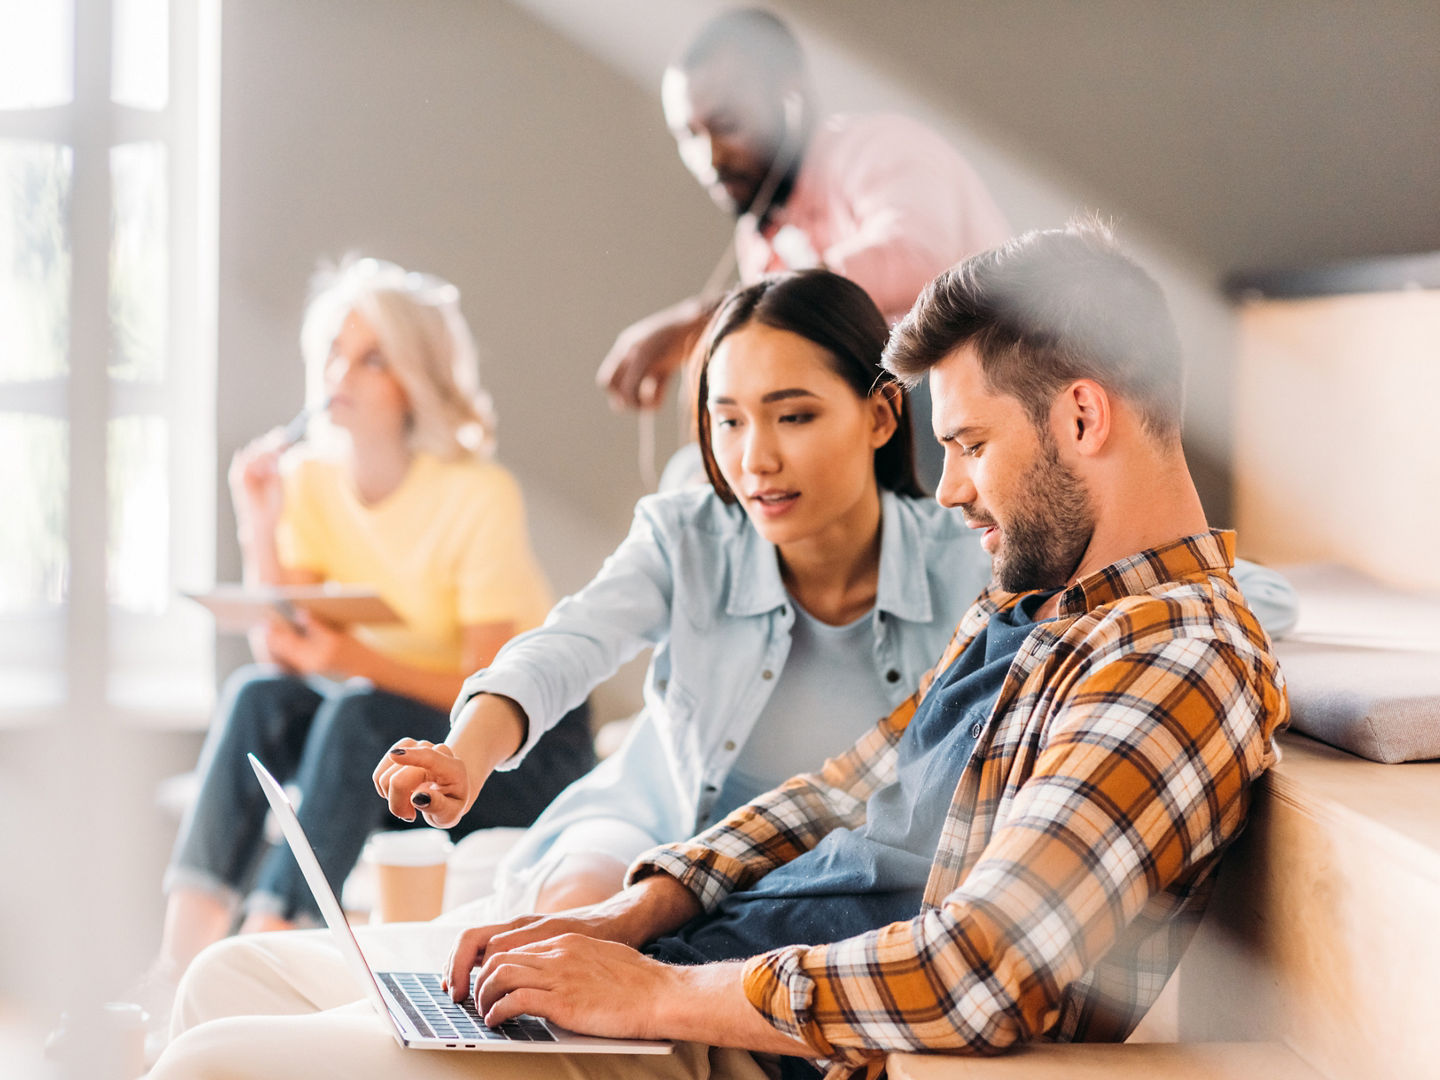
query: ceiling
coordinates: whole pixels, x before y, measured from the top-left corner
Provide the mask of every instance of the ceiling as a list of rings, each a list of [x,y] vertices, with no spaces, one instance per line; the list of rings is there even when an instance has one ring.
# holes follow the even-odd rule
[[[1435,0],[1218,0],[1198,5],[1149,0],[1011,0],[984,3],[947,0],[782,0],[776,6],[821,31],[941,109],[954,108],[992,141],[1060,176],[1108,210],[1138,221],[1219,276],[1236,270],[1303,265],[1352,257],[1440,250],[1440,3]]]

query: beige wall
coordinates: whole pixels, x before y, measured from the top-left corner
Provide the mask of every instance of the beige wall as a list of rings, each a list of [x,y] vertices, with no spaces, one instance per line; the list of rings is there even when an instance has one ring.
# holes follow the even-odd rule
[[[1257,557],[1274,563],[1337,562],[1403,589],[1440,591],[1440,566],[1434,557],[1440,530],[1440,450],[1432,414],[1440,394],[1440,292],[1417,290],[1308,299],[1253,302],[1244,308],[1236,388],[1236,503],[1241,528]],[[1368,633],[1384,633],[1385,627],[1356,628]]]
[[[499,0],[455,2],[246,0],[224,6],[221,158],[220,435],[222,461],[246,436],[288,417],[299,404],[300,372],[295,341],[308,277],[319,257],[357,249],[445,275],[456,282],[485,356],[484,377],[499,407],[501,459],[520,475],[533,506],[537,541],[560,587],[579,585],[625,528],[639,485],[634,421],[610,413],[590,380],[615,332],[633,318],[681,296],[704,278],[726,238],[726,228],[679,166],[651,95]],[[223,542],[225,571],[236,568],[234,545]]]
[[[704,280],[727,238],[727,226],[678,164],[653,92],[641,88],[502,0],[366,0],[248,0],[224,5],[220,232],[219,456],[222,463],[250,436],[289,417],[299,405],[301,380],[296,340],[307,280],[318,259],[358,249],[455,280],[484,355],[483,374],[500,416],[500,459],[518,474],[527,495],[535,544],[557,588],[566,592],[584,583],[625,532],[639,483],[636,421],[610,412],[591,378],[616,332],[633,319],[686,294]],[[239,574],[230,510],[221,506],[219,575]],[[675,444],[676,426],[667,414],[658,425],[662,451]],[[600,706],[611,716],[635,700],[628,689]],[[234,644],[223,647],[222,669],[244,658]]]
[[[770,5],[790,20],[802,40],[822,104],[833,111],[894,110],[920,118],[948,138],[978,170],[1016,230],[1061,226],[1079,211],[1098,210],[1116,219],[1123,241],[1161,281],[1174,311],[1189,366],[1185,441],[1199,491],[1214,524],[1229,525],[1230,389],[1235,317],[1215,286],[1216,272],[1170,242],[1114,193],[1087,185],[1058,169],[1043,147],[1027,144],[1020,129],[987,128],[977,96],[941,92],[922,70],[894,62],[893,37],[963,39],[962,16],[952,9],[906,0],[886,10],[883,20],[893,24],[887,37],[860,32],[864,22],[847,6],[776,0]],[[662,70],[677,48],[709,15],[729,5],[717,0],[608,0],[603,5],[581,0],[510,0],[564,37],[601,59],[646,92],[658,84]]]

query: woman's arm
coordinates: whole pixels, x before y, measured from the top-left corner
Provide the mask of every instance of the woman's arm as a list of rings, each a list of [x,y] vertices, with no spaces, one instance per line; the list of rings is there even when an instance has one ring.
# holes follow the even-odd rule
[[[674,540],[667,538],[680,527],[664,512],[666,497],[642,499],[627,537],[607,559],[591,583],[555,606],[541,627],[515,637],[497,655],[492,665],[469,678],[452,711],[452,724],[458,725],[467,706],[479,695],[500,695],[516,703],[526,718],[525,740],[507,766],[514,765],[559,720],[582,702],[595,687],[643,649],[658,645],[668,636],[675,579],[672,564]]]
[[[228,474],[228,480],[237,523],[237,536],[242,556],[242,579],[246,585],[314,584],[322,580],[316,573],[283,567],[279,555],[276,535],[284,506],[283,482],[279,470],[279,459],[285,448],[285,429],[276,428],[239,449],[232,459]],[[269,648],[270,628],[256,628],[249,633],[248,642],[256,660],[284,663]]]
[[[668,632],[673,584],[670,547],[655,499],[641,501],[629,535],[585,588],[558,604],[541,627],[512,639],[489,666],[466,681],[452,712],[452,732],[438,748],[402,741],[409,754],[382,759],[374,773],[375,786],[397,815],[411,821],[419,804],[432,824],[444,826],[468,810],[494,768],[517,763],[539,738],[622,664],[644,648],[657,645]],[[427,801],[412,804],[417,794]]]
[[[228,472],[228,480],[237,522],[237,534],[242,556],[243,580],[248,585],[312,584],[320,581],[319,576],[309,571],[286,568],[281,562],[278,551],[277,534],[285,503],[284,484],[279,469],[279,459],[286,448],[284,428],[276,428],[252,441],[235,453]]]

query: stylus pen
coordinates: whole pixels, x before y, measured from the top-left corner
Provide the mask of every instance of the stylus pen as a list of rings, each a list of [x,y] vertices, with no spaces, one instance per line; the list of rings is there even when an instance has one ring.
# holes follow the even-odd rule
[[[327,397],[315,409],[308,406],[302,408],[283,428],[283,437],[280,449],[286,449],[301,441],[306,435],[309,423],[313,416],[328,409],[331,399]]]

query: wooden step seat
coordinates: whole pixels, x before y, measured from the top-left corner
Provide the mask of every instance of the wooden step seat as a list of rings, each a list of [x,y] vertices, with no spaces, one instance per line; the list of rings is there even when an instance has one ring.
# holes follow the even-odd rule
[[[895,1054],[889,1058],[886,1071],[890,1080],[1128,1080],[1324,1080],[1289,1048],[1277,1043],[1179,1043],[1175,1044],[1049,1044],[1029,1046],[998,1058],[965,1058],[915,1054]]]
[[[939,1055],[894,1055],[889,1070],[894,1080],[1027,1080],[1218,1077],[1314,1077],[1326,1080],[1437,1080],[1440,1068],[1440,762],[1377,765],[1294,733],[1280,736],[1282,759],[1260,784],[1247,830],[1224,859],[1209,910],[1174,977],[1143,1026],[1146,1040],[1118,1046],[1052,1045],[1028,1047],[1001,1058],[976,1059]]]

